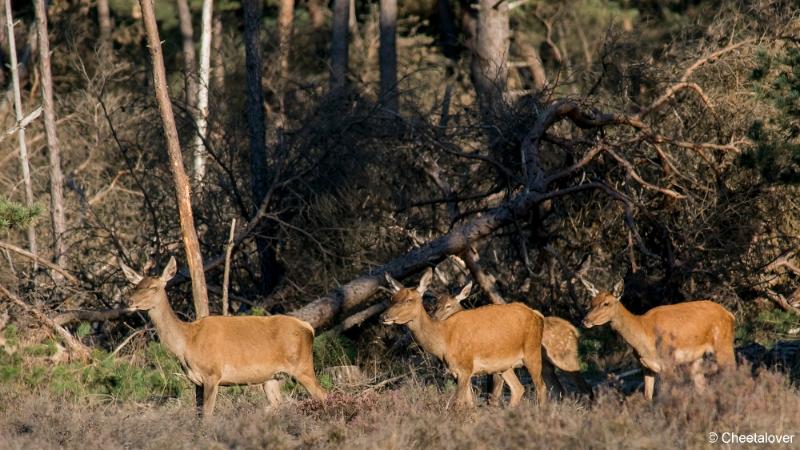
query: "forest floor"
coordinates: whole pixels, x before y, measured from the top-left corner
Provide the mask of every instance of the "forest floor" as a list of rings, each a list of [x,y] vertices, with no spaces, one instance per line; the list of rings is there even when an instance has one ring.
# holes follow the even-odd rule
[[[120,400],[95,394],[81,397],[59,395],[46,388],[27,388],[18,383],[0,383],[0,447],[15,449],[83,448],[125,449],[136,448],[180,449],[187,448],[343,448],[385,449],[581,448],[689,448],[738,447],[721,444],[732,434],[789,435],[793,441],[781,448],[800,447],[800,391],[790,384],[785,374],[763,370],[754,376],[748,367],[740,367],[736,372],[710,377],[707,391],[697,394],[687,382],[663,383],[653,404],[645,401],[639,391],[627,396],[612,388],[601,388],[593,400],[568,398],[537,407],[529,392],[519,407],[512,409],[480,405],[475,411],[463,411],[453,408],[451,385],[437,386],[411,377],[377,388],[335,388],[325,403],[306,399],[304,394],[270,411],[259,389],[222,388],[214,417],[204,421],[196,418],[188,388],[181,395],[163,400]],[[720,442],[710,443],[711,433],[715,433]],[[752,442],[739,447],[752,448]]]

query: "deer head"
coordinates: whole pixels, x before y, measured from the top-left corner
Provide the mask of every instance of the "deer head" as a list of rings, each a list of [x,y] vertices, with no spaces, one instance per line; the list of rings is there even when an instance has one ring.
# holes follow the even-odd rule
[[[472,287],[472,282],[469,282],[456,296],[447,295],[443,295],[438,298],[437,303],[432,316],[435,320],[443,320],[464,309],[460,302],[469,297]]]
[[[159,277],[155,277],[143,276],[119,260],[118,263],[129,282],[136,287],[129,300],[130,309],[146,311],[153,309],[160,303],[166,300],[166,293],[165,289],[168,281],[173,278],[177,270],[175,258],[171,257],[167,265]]]
[[[385,276],[393,295],[389,309],[381,315],[381,319],[384,324],[397,324],[401,325],[412,321],[425,311],[422,302],[422,296],[427,289],[432,277],[432,271],[429,267],[420,279],[419,285],[415,288],[407,288],[393,278],[387,273]]]
[[[592,298],[590,310],[583,321],[583,326],[589,328],[602,325],[608,323],[618,314],[617,310],[620,304],[619,298],[622,292],[624,282],[620,281],[614,287],[612,293],[606,292],[599,292]]]

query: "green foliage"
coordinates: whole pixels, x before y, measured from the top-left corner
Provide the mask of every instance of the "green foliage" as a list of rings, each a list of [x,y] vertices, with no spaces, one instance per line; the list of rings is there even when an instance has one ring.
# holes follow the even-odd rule
[[[752,313],[756,316],[751,320],[737,322],[735,333],[736,342],[756,342],[767,347],[771,346],[776,342],[786,338],[790,334],[789,331],[800,327],[800,318],[796,315],[792,313],[778,309],[769,309]]]
[[[17,327],[13,324],[8,324],[3,331],[3,336],[6,342],[7,346],[13,347],[17,346],[19,342],[18,331]]]
[[[138,365],[101,351],[94,351],[90,364],[76,363],[51,365],[40,359],[25,358],[25,356],[45,357],[54,355],[56,348],[55,343],[51,341],[46,343],[28,347],[21,352],[11,355],[0,350],[0,382],[19,384],[29,389],[46,389],[55,394],[71,398],[80,398],[88,396],[98,396],[122,401],[127,400],[143,401],[155,398],[159,399],[180,397],[187,387],[188,383],[181,375],[180,364],[158,343],[152,343],[146,348],[144,364]]]
[[[313,345],[314,363],[317,370],[326,367],[352,364],[355,358],[355,346],[354,342],[335,331],[327,331],[316,336]]]
[[[92,333],[90,332],[92,331],[91,326],[88,322],[81,322],[77,330],[76,335],[78,338],[82,338],[87,336]]]
[[[250,311],[250,315],[255,316],[265,316],[267,315],[267,311],[263,308],[258,306],[254,306]]]
[[[16,202],[4,198],[0,198],[0,230],[12,228],[21,229],[27,228],[42,212],[42,208],[38,205],[34,205],[29,208]]]
[[[756,56],[756,65],[751,74],[756,95],[774,109],[774,114],[766,117],[759,117],[752,122],[748,134],[755,145],[751,151],[743,155],[742,160],[746,166],[757,169],[767,182],[800,184],[800,48],[791,47],[773,56],[763,50]]]

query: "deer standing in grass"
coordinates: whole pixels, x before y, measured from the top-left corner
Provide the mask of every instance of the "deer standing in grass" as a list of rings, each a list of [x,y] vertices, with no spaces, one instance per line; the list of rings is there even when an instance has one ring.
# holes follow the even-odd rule
[[[327,395],[317,382],[313,365],[312,346],[315,333],[311,325],[296,318],[280,315],[265,317],[208,316],[193,322],[185,322],[178,319],[168,301],[165,288],[167,283],[176,273],[176,260],[172,257],[160,277],[144,277],[120,261],[119,264],[128,280],[136,287],[130,298],[129,304],[132,309],[146,311],[153,323],[163,345],[178,358],[189,380],[196,384],[196,399],[198,412],[207,417],[213,414],[219,385],[238,385],[261,384],[270,380],[279,372],[288,373],[303,385],[313,398],[323,400]],[[271,403],[278,400],[264,386]]]
[[[578,330],[566,320],[553,316],[544,317],[544,324],[542,340],[543,354],[543,377],[547,386],[554,387],[563,393],[565,390],[555,373],[553,367],[560,369],[575,385],[584,394],[592,395],[592,389],[580,374],[580,364],[578,356]],[[468,297],[472,288],[471,281],[456,295],[439,295],[432,316],[436,320],[445,320],[457,313],[466,310],[461,302]],[[501,398],[504,381],[500,375],[493,373],[493,390],[491,396],[492,402],[498,404]]]
[[[543,403],[547,397],[541,371],[541,342],[544,316],[520,303],[486,306],[462,312],[446,321],[432,320],[423,306],[422,297],[432,277],[432,272],[429,268],[422,277],[417,288],[407,288],[386,273],[386,277],[394,293],[391,305],[381,318],[384,324],[406,325],[422,348],[444,362],[457,381],[457,405],[464,407],[475,407],[470,382],[473,375],[481,373],[500,373],[511,390],[510,406],[517,406],[525,390],[512,370],[524,365],[529,372],[535,386],[539,404]]]
[[[713,354],[718,365],[724,369],[735,367],[734,339],[734,316],[719,304],[706,300],[700,300],[656,307],[641,315],[632,314],[620,301],[622,282],[616,286],[613,293],[599,292],[584,280],[585,285],[594,296],[591,302],[591,309],[583,321],[583,326],[589,328],[609,323],[635,351],[645,371],[644,380],[644,395],[650,401],[653,396],[656,376],[681,365],[690,365],[690,370],[695,386],[701,391],[704,387],[703,361],[706,354]]]

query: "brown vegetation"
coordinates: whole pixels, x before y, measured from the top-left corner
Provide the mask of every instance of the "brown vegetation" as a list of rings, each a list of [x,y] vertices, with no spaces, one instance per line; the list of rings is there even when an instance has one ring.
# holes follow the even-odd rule
[[[64,402],[62,398],[45,392],[8,391],[8,387],[0,384],[0,432],[7,448],[85,448],[87,441],[104,448],[323,448],[362,449],[386,448],[441,449],[503,448],[507,449],[642,448],[707,448],[709,432],[794,434],[795,446],[800,425],[800,394],[779,374],[763,371],[754,379],[746,367],[711,380],[705,394],[695,394],[691,385],[672,384],[652,405],[639,396],[625,398],[613,390],[602,389],[592,405],[570,400],[538,406],[525,399],[516,409],[482,408],[470,413],[447,409],[450,394],[412,379],[397,388],[363,392],[336,392],[324,404],[309,399],[266,412],[260,393],[237,395],[221,393],[216,415],[198,427],[188,397],[162,405],[105,402],[100,399],[86,399],[79,402]]]

